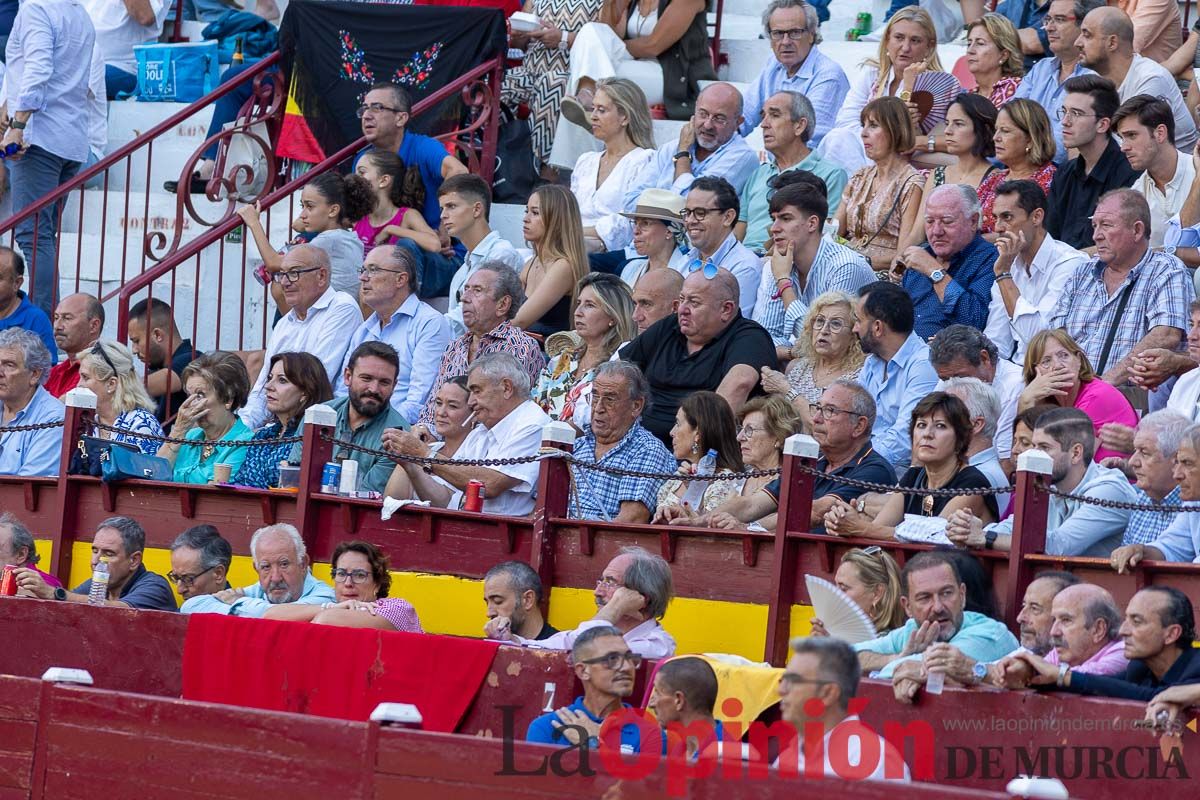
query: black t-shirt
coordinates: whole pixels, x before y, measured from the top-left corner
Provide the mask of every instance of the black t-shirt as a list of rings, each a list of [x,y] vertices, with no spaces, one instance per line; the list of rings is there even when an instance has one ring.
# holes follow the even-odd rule
[[[974,466],[966,466],[959,470],[948,483],[939,488],[950,489],[991,488],[991,482]],[[904,513],[920,516],[938,516],[953,497],[933,497],[932,511],[927,515],[922,508],[927,497],[918,495],[905,495]],[[900,479],[899,486],[906,488],[927,488],[927,476],[924,467],[910,467]],[[984,501],[993,518],[998,519],[999,515],[995,495],[985,495]]]
[[[1091,218],[1101,196],[1111,190],[1130,187],[1141,173],[1133,169],[1114,138],[1110,136],[1105,150],[1089,174],[1082,156],[1076,157],[1056,171],[1048,195],[1045,229],[1056,239],[1078,249],[1094,246]]]
[[[848,463],[828,473],[831,475],[887,485],[895,485],[895,473],[888,460],[874,450],[869,441]],[[814,482],[813,500],[832,494],[846,501],[854,499],[866,491],[825,477],[817,477]],[[779,503],[781,491],[781,478],[776,478],[763,488]],[[823,455],[816,463],[816,468],[827,472],[828,462]]]
[[[652,405],[642,418],[642,425],[664,442],[669,442],[669,433],[682,400],[696,391],[704,390],[715,391],[732,367],[744,364],[758,372],[763,366],[778,367],[774,345],[768,332],[761,326],[738,313],[724,331],[694,354],[689,354],[686,339],[679,329],[677,315],[672,315],[654,324],[621,351],[622,358],[638,365],[643,371],[651,387]],[[756,382],[750,396],[762,393],[761,386]]]
[[[172,355],[168,366],[175,376],[180,377],[187,366],[203,354],[194,350],[190,340],[184,339]],[[157,398],[156,415],[160,422],[166,422],[168,411],[171,415],[175,414],[187,397],[186,392],[181,389],[179,391]]]
[[[542,628],[534,639],[536,641],[545,640],[558,633],[559,631],[548,623],[544,621]]]

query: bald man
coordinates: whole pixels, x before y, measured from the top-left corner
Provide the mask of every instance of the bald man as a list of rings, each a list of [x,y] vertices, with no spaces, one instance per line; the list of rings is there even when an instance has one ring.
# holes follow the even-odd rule
[[[281,317],[270,334],[263,363],[247,404],[239,413],[244,422],[251,428],[258,428],[270,418],[263,391],[269,375],[270,361],[275,354],[286,352],[307,352],[317,357],[324,367],[332,385],[338,380],[351,335],[363,323],[363,315],[356,299],[345,293],[334,290],[330,283],[330,262],[326,251],[311,245],[298,245],[283,256],[279,272],[273,274],[272,281],[281,287],[283,296],[289,307],[287,314]]]
[[[66,358],[51,369],[44,388],[56,398],[60,398],[68,391],[76,387],[79,381],[79,355],[91,347],[101,337],[105,319],[105,312],[97,297],[83,293],[76,293],[63,298],[55,310],[52,321],[54,339],[61,352],[65,353]]]
[[[727,400],[735,413],[752,393],[761,393],[758,379],[762,366],[777,367],[775,348],[768,332],[760,325],[742,316],[739,310],[739,287],[737,279],[727,270],[719,268],[713,278],[706,278],[703,271],[694,272],[684,280],[677,312],[653,324],[621,351],[621,357],[640,366],[651,386],[651,407],[643,415],[643,425],[666,443],[680,403],[693,392],[704,390],[715,391]]]
[[[666,268],[652,270],[645,273],[637,280],[632,292],[635,308],[633,317],[639,335],[643,333],[653,324],[677,312],[679,305],[679,297],[684,281],[682,274],[672,269]]]
[[[1175,122],[1175,142],[1178,149],[1190,154],[1197,140],[1197,128],[1174,78],[1163,66],[1152,59],[1135,53],[1135,27],[1129,16],[1119,8],[1108,6],[1090,11],[1082,22],[1076,45],[1080,49],[1082,63],[1114,83],[1122,103],[1134,96],[1145,94],[1165,100],[1171,107]]]

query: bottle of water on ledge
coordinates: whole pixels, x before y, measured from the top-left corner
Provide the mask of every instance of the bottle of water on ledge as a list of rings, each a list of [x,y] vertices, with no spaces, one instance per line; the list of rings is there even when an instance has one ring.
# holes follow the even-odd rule
[[[704,481],[689,481],[688,486],[682,499],[683,504],[694,510],[699,511],[703,494],[710,482]],[[694,474],[700,476],[714,475],[716,469],[717,453],[716,449],[709,449],[705,456],[701,458]]]
[[[109,576],[109,568],[106,557],[101,557],[94,569],[89,592],[89,605],[104,605],[107,599]]]

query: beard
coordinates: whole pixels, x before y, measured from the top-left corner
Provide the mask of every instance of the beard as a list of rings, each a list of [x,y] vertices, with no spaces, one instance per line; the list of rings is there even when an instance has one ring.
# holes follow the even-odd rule
[[[380,395],[370,392],[355,393],[350,392],[350,404],[357,413],[365,417],[374,417],[381,413],[385,406],[386,402]]]

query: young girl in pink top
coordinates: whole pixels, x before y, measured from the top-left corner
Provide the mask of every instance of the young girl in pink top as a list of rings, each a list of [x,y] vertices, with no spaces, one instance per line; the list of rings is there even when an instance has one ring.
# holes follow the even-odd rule
[[[434,252],[440,251],[441,245],[437,233],[430,228],[419,210],[425,203],[425,190],[417,169],[409,170],[395,154],[387,150],[374,149],[361,156],[355,172],[367,181],[376,194],[377,200],[374,211],[355,222],[354,229],[364,246],[364,258],[377,244],[396,244],[402,239],[410,239],[423,250]]]
[[[1107,423],[1116,423],[1134,428],[1138,425],[1138,417],[1130,404],[1118,390],[1095,374],[1087,356],[1071,336],[1061,329],[1040,331],[1031,341],[1025,357],[1024,372],[1026,387],[1019,399],[1018,412],[1042,402],[1077,408],[1085,412],[1093,422],[1098,445],[1094,458],[1098,462],[1107,457],[1125,457],[1130,454],[1111,450],[1099,445],[1101,428]]]

